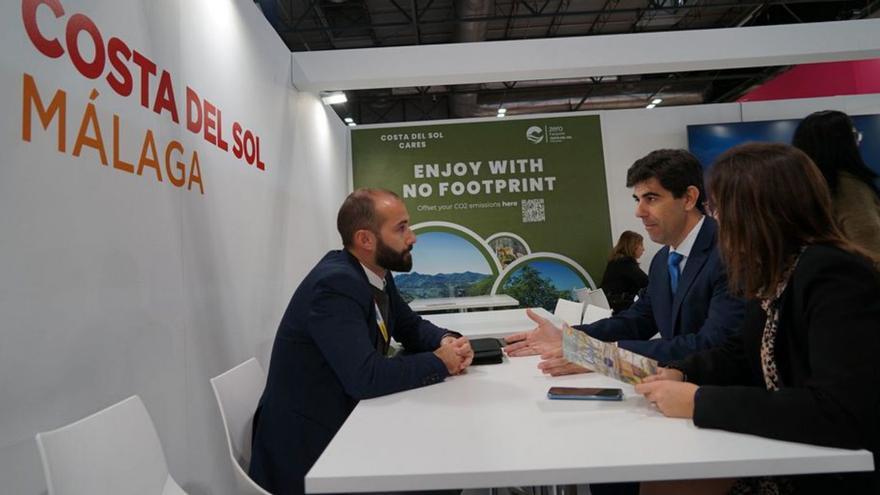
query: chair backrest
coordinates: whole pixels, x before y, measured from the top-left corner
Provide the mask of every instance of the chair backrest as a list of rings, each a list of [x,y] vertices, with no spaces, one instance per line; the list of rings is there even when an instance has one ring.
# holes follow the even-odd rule
[[[577,301],[584,303],[590,303],[589,295],[592,290],[588,287],[582,287],[584,288],[575,289],[575,297]]]
[[[583,311],[584,307],[583,303],[566,300],[559,298],[554,311],[554,315],[571,325],[577,325],[581,324]]]
[[[582,320],[584,324],[590,324],[602,319],[612,316],[612,310],[606,308],[602,308],[591,304],[587,304],[584,311],[583,320]]]
[[[268,495],[268,493],[251,480],[247,474],[251,456],[252,422],[254,413],[266,382],[266,376],[262,367],[254,357],[217,376],[210,380],[220,411],[225,430],[229,453],[236,479],[241,493],[252,495]]]
[[[610,310],[611,307],[604,291],[602,288],[598,288],[598,289],[591,291],[589,295],[589,301],[587,301],[589,304]]]
[[[152,420],[139,396],[134,395],[118,403],[71,424],[51,431],[37,433],[36,440],[42,461],[49,495],[91,495],[99,493],[112,493],[116,495],[186,495],[170,475],[162,448]]]

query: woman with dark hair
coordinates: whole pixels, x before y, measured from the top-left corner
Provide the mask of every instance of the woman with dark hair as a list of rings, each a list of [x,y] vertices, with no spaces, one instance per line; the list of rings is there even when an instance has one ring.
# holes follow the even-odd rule
[[[842,112],[830,110],[812,113],[799,124],[793,139],[793,145],[806,153],[821,171],[831,191],[834,218],[846,236],[856,244],[868,250],[875,256],[880,256],[880,191],[874,181],[878,177],[864,162],[858,147],[861,136],[848,115]]]
[[[648,284],[648,277],[638,264],[638,260],[644,252],[643,237],[639,234],[627,230],[622,233],[617,243],[612,250],[600,286],[604,291],[614,313],[627,309],[631,306],[635,295]]]
[[[746,144],[731,149],[716,160],[709,173],[709,211],[718,221],[719,249],[727,268],[730,290],[749,300],[740,335],[732,338],[722,347],[707,350],[670,364],[635,388],[667,416],[692,418],[695,425],[791,441],[874,452],[875,467],[880,463],[880,279],[871,255],[846,239],[831,218],[831,199],[825,180],[804,152],[783,144]],[[642,484],[643,493],[879,493],[880,478],[877,472]]]

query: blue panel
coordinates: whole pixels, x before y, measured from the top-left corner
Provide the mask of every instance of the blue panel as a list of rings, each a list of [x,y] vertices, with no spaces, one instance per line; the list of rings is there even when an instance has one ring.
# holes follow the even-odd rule
[[[698,125],[687,126],[689,148],[699,159],[706,169],[718,156],[731,147],[747,142],[777,142],[790,144],[795,130],[801,119]],[[852,117],[856,126],[862,133],[863,137],[860,147],[864,160],[870,168],[880,175],[880,115],[862,115]]]

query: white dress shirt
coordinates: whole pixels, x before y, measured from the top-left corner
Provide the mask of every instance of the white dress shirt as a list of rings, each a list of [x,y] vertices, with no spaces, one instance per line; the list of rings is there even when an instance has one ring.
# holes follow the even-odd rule
[[[385,278],[380,276],[361,263],[361,265],[367,277],[370,284],[381,291],[385,291],[386,282]]]
[[[683,273],[687,261],[696,239],[703,224],[706,216],[701,216],[699,221],[691,230],[682,242],[677,248],[670,247],[670,252],[676,252],[682,255],[682,259],[679,264],[680,273]]]

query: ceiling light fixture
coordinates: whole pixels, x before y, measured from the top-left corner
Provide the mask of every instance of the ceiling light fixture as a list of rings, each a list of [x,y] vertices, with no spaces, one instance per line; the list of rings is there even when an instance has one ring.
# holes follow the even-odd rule
[[[648,105],[647,104],[646,109],[652,109],[656,107],[656,104],[652,104],[654,103]]]
[[[344,92],[340,91],[336,91],[334,92],[326,92],[321,94],[321,98],[325,105],[332,105],[339,104],[347,102],[347,98]]]
[[[507,110],[507,109],[502,107],[498,109],[498,114],[506,114]]]
[[[351,122],[347,124],[349,127],[353,127],[357,126],[357,124],[353,122]]]
[[[654,98],[651,103],[651,104],[656,105],[658,105],[663,101],[662,98]]]
[[[344,120],[345,123],[350,124],[354,122],[352,117],[345,117]]]

